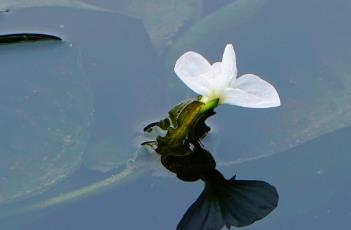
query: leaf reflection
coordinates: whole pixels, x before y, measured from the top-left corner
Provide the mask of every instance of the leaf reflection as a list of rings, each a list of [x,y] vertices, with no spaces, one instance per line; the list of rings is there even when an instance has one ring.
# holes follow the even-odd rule
[[[278,194],[276,189],[271,185],[263,181],[247,180],[236,180],[235,176],[228,180],[216,169],[216,163],[211,153],[204,149],[200,141],[207,133],[210,129],[205,123],[206,119],[216,113],[211,109],[205,111],[201,109],[205,104],[193,99],[192,101],[186,101],[174,107],[169,113],[169,117],[159,122],[152,123],[145,128],[146,132],[151,132],[154,126],[168,131],[164,136],[158,136],[154,142],[147,142],[142,144],[152,147],[161,157],[161,162],[165,168],[174,173],[180,179],[184,181],[190,181],[203,180],[205,184],[204,190],[199,197],[186,212],[177,227],[178,230],[197,229],[222,229],[225,225],[228,229],[232,226],[240,227],[249,225],[256,221],[261,219],[268,215],[278,205]]]

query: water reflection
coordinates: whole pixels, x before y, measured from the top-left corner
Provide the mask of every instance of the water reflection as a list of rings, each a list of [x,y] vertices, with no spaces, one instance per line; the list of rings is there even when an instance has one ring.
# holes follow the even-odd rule
[[[216,163],[211,153],[204,149],[200,141],[207,133],[211,129],[205,123],[206,119],[216,113],[211,108],[203,114],[201,109],[206,105],[196,100],[190,100],[182,103],[174,107],[169,113],[169,117],[159,122],[152,123],[145,128],[146,132],[151,132],[154,127],[164,130],[166,132],[161,136],[157,136],[155,141],[149,141],[142,144],[150,146],[161,156],[161,161],[164,167],[175,174],[179,179],[189,182],[200,180],[204,181],[205,186],[201,194],[186,212],[176,228],[179,230],[188,230],[205,229],[218,230],[225,226],[229,229],[232,226],[240,227],[249,225],[258,220],[262,219],[272,211],[278,205],[278,194],[275,188],[271,185],[263,181],[236,180],[235,176],[228,180],[216,169]]]

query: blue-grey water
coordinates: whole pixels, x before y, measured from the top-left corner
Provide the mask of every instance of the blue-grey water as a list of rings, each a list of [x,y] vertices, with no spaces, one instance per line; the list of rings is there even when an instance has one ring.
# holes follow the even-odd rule
[[[275,186],[280,196],[278,207],[267,217],[243,229],[295,230],[320,229],[349,229],[351,224],[351,182],[349,178],[351,157],[351,29],[351,2],[347,0],[295,0],[217,0],[170,0],[148,1],[137,0],[71,1],[12,1],[0,0],[0,35],[15,33],[45,33],[61,37],[64,42],[54,41],[0,45],[0,230],[75,229],[91,230],[100,229],[175,229],[181,217],[202,191],[203,182],[184,182],[162,169],[158,161],[144,167],[152,168],[120,184],[96,191],[61,204],[22,212],[23,208],[103,180],[123,171],[143,140],[142,131],[144,126],[167,116],[169,109],[181,100],[196,96],[179,79],[173,71],[174,63],[182,53],[191,50],[201,53],[212,62],[220,61],[226,43],[234,43],[239,74],[254,73],[273,84],[279,93],[282,103],[281,107],[268,109],[250,109],[225,105],[218,107],[208,123],[212,130],[203,142],[214,156],[219,170],[228,178],[236,174],[238,179],[263,180]]]

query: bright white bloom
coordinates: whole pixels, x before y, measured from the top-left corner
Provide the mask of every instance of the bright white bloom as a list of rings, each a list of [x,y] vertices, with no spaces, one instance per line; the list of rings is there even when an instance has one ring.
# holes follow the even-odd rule
[[[174,69],[179,78],[191,89],[195,92],[203,96],[201,100],[204,102],[214,99],[219,98],[221,103],[231,104],[244,107],[257,108],[262,108],[275,107],[280,105],[280,99],[278,93],[272,85],[253,74],[245,74],[237,78],[236,56],[232,45],[228,44],[225,48],[223,55],[222,62],[217,62],[212,65],[202,56],[194,51],[187,52],[180,57],[177,61]]]

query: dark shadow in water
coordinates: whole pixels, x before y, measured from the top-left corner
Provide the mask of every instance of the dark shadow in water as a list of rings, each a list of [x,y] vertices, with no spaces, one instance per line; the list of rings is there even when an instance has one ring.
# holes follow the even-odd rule
[[[201,112],[204,104],[196,100],[186,101],[174,107],[169,113],[169,117],[159,122],[152,123],[145,128],[145,131],[152,132],[153,126],[167,132],[164,136],[158,136],[154,142],[148,142],[142,144],[151,146],[155,151],[161,155],[161,161],[164,167],[175,174],[181,180],[190,182],[191,181],[204,180],[205,186],[202,192],[198,198],[190,207],[186,212],[176,228],[179,230],[210,229],[214,230],[221,229],[225,226],[229,229],[232,226],[240,227],[249,225],[267,216],[278,205],[278,194],[276,189],[271,185],[263,181],[249,180],[236,180],[235,176],[228,180],[216,169],[216,163],[211,153],[203,148],[200,139],[204,137],[210,129],[205,123],[206,119],[216,113],[211,109],[205,112]]]

